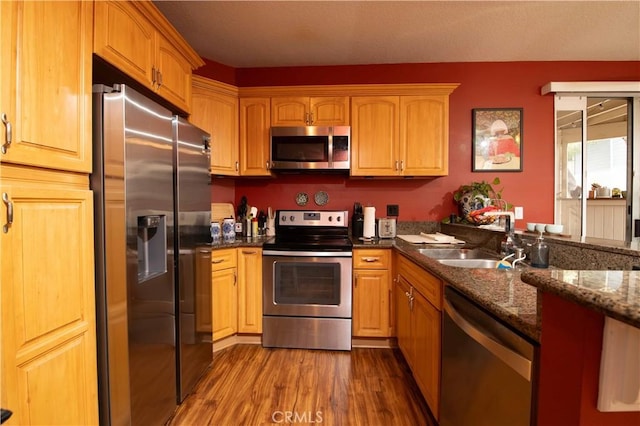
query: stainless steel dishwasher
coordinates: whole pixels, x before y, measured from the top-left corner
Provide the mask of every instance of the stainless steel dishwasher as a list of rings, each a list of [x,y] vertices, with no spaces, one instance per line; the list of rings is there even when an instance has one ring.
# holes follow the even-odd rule
[[[535,425],[535,408],[533,386],[533,380],[538,350],[537,345],[520,336],[453,288],[446,286],[444,307],[441,391],[441,407],[440,426],[502,426]]]

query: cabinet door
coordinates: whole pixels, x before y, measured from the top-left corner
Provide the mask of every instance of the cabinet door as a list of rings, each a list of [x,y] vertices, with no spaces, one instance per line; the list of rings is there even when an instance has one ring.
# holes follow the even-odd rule
[[[155,82],[152,74],[154,66],[156,51],[156,32],[151,24],[137,9],[127,2],[119,1],[96,1],[95,6],[94,43],[93,52],[139,82],[148,87],[152,88]]]
[[[191,98],[191,65],[177,49],[164,37],[158,33],[157,36],[157,48],[155,58],[155,66],[159,74],[156,75],[156,86],[158,94],[186,112],[190,112],[190,107],[189,102]],[[235,112],[237,117],[237,106]]]
[[[238,333],[262,333],[262,249],[256,248],[243,248],[238,250]]]
[[[410,286],[406,280],[401,276],[399,276],[394,288],[395,298],[394,296],[396,325],[396,333],[398,345],[404,356],[407,362],[411,366],[413,363],[413,352],[411,346],[411,319],[410,300],[408,295],[410,292]]]
[[[190,117],[190,122],[211,134],[211,157],[210,161],[212,174],[235,176],[239,175],[238,120],[238,105],[237,96],[218,93],[207,87],[207,82],[200,78],[195,77],[191,100],[193,112]]]
[[[349,97],[312,97],[309,101],[309,123],[316,126],[349,125]]]
[[[0,91],[0,112],[6,124],[0,123],[2,134],[1,143],[6,153],[0,154],[0,161],[73,171],[91,172],[91,50],[93,2],[83,2],[26,1],[22,2],[2,2],[2,77]],[[8,126],[11,126],[10,144]]]
[[[359,269],[354,271],[353,294],[353,335],[359,337],[390,337],[390,327],[389,323],[390,315],[390,272],[387,270],[369,270]]]
[[[383,97],[351,97],[351,176],[399,176],[399,154],[398,150],[399,128],[399,96],[387,96]]]
[[[271,100],[271,126],[304,126],[309,125],[308,119],[309,107],[309,97],[273,97]]]
[[[400,153],[402,174],[408,176],[443,176],[448,174],[448,96],[401,96],[400,101]]]
[[[271,176],[269,165],[270,155],[270,98],[240,98],[240,151],[241,163],[240,174],[244,176]]]
[[[14,413],[8,424],[98,424],[96,356],[92,193],[87,189],[75,189],[82,186],[76,176],[63,176],[74,185],[45,182],[43,172],[31,170],[24,173],[24,181],[11,179],[11,170],[2,169],[3,180],[0,186],[0,193],[5,194],[13,209],[13,223],[8,225],[7,203],[0,203],[1,222],[7,232],[0,231],[0,250],[4,258],[0,268],[2,310],[1,327],[2,379],[1,405]]]
[[[414,290],[414,300],[411,319],[413,362],[411,366],[414,377],[434,416],[438,420],[439,410],[440,369],[441,349],[441,313],[419,293]]]
[[[212,317],[213,341],[235,334],[237,331],[237,268],[229,268],[218,271],[212,271]]]

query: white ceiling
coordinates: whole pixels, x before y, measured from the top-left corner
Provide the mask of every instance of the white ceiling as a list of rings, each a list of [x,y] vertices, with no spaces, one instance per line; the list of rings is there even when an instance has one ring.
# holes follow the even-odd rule
[[[157,6],[199,54],[206,58],[235,68],[297,66],[447,62],[524,61],[640,61],[640,0],[620,1],[370,1],[154,1]]]

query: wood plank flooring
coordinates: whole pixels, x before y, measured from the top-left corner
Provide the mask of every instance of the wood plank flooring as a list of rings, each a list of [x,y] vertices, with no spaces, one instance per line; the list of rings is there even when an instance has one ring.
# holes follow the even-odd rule
[[[320,424],[329,426],[376,425],[403,426],[436,425],[412,377],[408,367],[397,349],[376,349],[354,348],[351,352],[264,348],[258,345],[236,345],[216,353],[212,367],[201,380],[192,394],[187,397],[168,424],[172,426],[197,426],[204,425],[231,426],[289,424]]]

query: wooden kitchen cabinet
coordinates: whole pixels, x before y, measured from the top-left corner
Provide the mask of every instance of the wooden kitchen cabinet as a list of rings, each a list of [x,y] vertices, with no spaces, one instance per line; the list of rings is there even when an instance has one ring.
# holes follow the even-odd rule
[[[237,89],[236,87],[194,75],[191,101],[192,111],[190,122],[208,132],[211,136],[210,173],[218,175],[239,176],[239,150],[238,127],[238,102]]]
[[[249,248],[238,248],[238,327],[237,329],[238,333],[262,333],[262,248],[251,247]]]
[[[212,253],[212,319],[213,341],[235,334],[237,331],[237,303],[238,297],[237,274],[237,253],[235,248],[215,250]]]
[[[213,312],[212,316],[213,342],[238,333],[262,333],[262,249],[257,247],[249,247],[247,248],[234,248],[213,250],[211,259],[212,277]]]
[[[448,148],[449,144],[448,131],[448,95],[437,95],[433,96],[400,96],[400,135],[399,158],[401,162],[401,175],[408,176],[446,176],[448,172]]]
[[[91,51],[93,12],[93,2],[3,1],[0,6],[1,39],[0,54],[1,63],[0,80],[0,114],[3,120],[0,124],[2,151],[0,161],[33,166],[87,173],[91,172],[91,86],[92,72]]]
[[[113,65],[145,86],[154,91],[180,109],[188,113],[190,109],[192,70],[205,64],[202,60],[150,1],[97,1],[95,5],[94,32],[94,53]]]
[[[240,174],[243,176],[271,176],[270,165],[270,98],[266,97],[241,97],[239,102],[240,106],[239,118],[240,124]]]
[[[448,93],[429,96],[372,96],[352,98],[352,137],[351,141],[352,157],[351,176],[443,176],[448,174]]]
[[[0,192],[7,201],[0,203],[0,214],[3,229],[0,233],[0,251],[4,257],[0,267],[2,311],[1,326],[2,343],[1,348],[1,406],[14,412],[7,425],[54,424],[98,424],[98,412],[93,237],[93,200],[86,175],[19,166],[3,163],[0,167]]]
[[[289,97],[271,97],[271,126],[318,126],[349,125],[349,96],[328,96],[306,97],[303,96]]]
[[[395,287],[396,305],[396,329],[398,344],[410,367],[417,383],[435,418],[439,418],[439,411],[441,348],[441,333],[442,281],[423,269],[401,254],[396,254],[395,258],[397,275]]]
[[[391,249],[355,249],[353,253],[354,268],[353,277],[353,337],[388,337],[392,336],[391,317],[392,299],[391,290]]]
[[[398,96],[359,96],[351,98],[351,176],[399,176],[399,120],[400,108]]]

